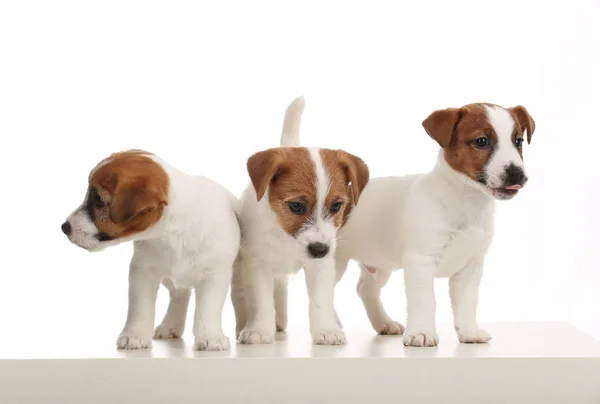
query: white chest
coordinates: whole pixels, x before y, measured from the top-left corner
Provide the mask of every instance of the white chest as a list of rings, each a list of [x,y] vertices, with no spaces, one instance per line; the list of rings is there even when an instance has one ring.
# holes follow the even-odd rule
[[[484,257],[493,237],[492,228],[488,226],[487,222],[477,221],[468,221],[463,225],[458,227],[456,231],[447,234],[446,241],[439,251],[438,256],[436,273],[436,277],[450,277],[465,268],[474,259]]]

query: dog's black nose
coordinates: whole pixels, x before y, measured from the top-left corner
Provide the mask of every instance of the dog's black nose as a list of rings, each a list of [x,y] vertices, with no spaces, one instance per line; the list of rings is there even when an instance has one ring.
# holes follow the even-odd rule
[[[527,177],[526,177],[523,169],[511,163],[505,170],[505,186],[518,185],[523,185],[527,181]]]
[[[321,258],[327,255],[327,254],[329,250],[329,246],[328,245],[323,243],[317,242],[318,243],[313,243],[308,245],[307,249],[309,254],[312,258]]]
[[[64,234],[68,236],[70,235],[72,229],[70,223],[67,221],[62,224],[61,229]]]

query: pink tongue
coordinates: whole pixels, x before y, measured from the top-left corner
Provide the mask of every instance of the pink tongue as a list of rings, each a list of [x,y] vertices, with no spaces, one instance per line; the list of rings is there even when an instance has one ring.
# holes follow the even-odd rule
[[[505,187],[504,188],[504,189],[509,190],[518,190],[522,188],[522,186],[517,184],[513,185]]]

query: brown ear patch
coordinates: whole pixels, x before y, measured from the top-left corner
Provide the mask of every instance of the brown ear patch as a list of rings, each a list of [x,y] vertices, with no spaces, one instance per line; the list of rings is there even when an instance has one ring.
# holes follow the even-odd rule
[[[90,174],[88,198],[86,204],[89,215],[100,233],[112,239],[128,236],[145,230],[152,226],[161,218],[164,206],[168,205],[169,178],[165,170],[144,151],[133,150],[125,152],[116,153],[101,162]]]
[[[370,174],[368,167],[364,161],[358,157],[344,151],[339,150],[337,153],[339,162],[342,166],[351,186],[354,204],[358,203],[358,200],[360,195],[368,183]]]
[[[272,148],[253,154],[247,161],[247,170],[257,196],[257,200],[260,201],[264,195],[271,181],[275,180],[277,173],[280,169],[281,164],[285,162],[288,155],[283,148]]]
[[[521,132],[527,131],[527,140],[528,144],[531,143],[531,139],[533,134],[535,130],[535,122],[528,112],[525,107],[520,105],[508,109],[515,122],[515,124],[519,129],[520,133]]]
[[[422,123],[422,125],[430,137],[435,140],[442,148],[446,148],[451,142],[455,128],[461,116],[461,112],[460,109],[454,108],[448,108],[441,110],[435,111],[427,118]]]
[[[339,228],[346,222],[354,206],[358,201],[360,195],[366,186],[369,180],[369,171],[368,167],[363,160],[356,156],[341,150],[320,149],[320,152],[325,170],[329,175],[330,181],[330,185],[328,194],[325,200],[325,209],[330,209],[333,204],[339,201],[343,203],[342,209],[337,213],[333,215],[334,221],[334,225]]]

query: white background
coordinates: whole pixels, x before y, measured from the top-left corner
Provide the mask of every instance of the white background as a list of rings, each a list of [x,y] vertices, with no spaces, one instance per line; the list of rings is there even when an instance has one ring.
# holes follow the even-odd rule
[[[125,319],[130,243],[92,255],[67,242],[59,226],[84,197],[89,169],[110,153],[131,148],[150,150],[188,173],[208,175],[239,195],[248,182],[244,161],[254,152],[277,145],[284,108],[294,97],[304,94],[307,104],[302,130],[302,144],[345,149],[360,156],[369,164],[372,176],[401,175],[429,170],[434,163],[437,147],[420,125],[432,110],[481,101],[507,106],[525,105],[538,125],[532,143],[523,151],[531,182],[515,200],[499,203],[496,235],[488,258],[481,291],[479,318],[484,321],[567,320],[600,337],[600,265],[596,242],[600,225],[598,179],[600,64],[600,3],[592,1],[352,2],[254,2],[9,1],[0,3],[0,167],[1,183],[0,338],[38,339],[45,333],[65,333],[70,338],[84,338],[100,324],[117,336]],[[336,304],[346,326],[371,331],[354,288],[359,272],[354,264],[337,289]],[[291,327],[307,329],[307,300],[302,274],[293,279],[290,299]],[[404,322],[404,293],[400,273],[396,273],[384,293],[385,303],[393,315]],[[437,284],[438,322],[452,321],[445,280]],[[226,334],[233,337],[232,309],[229,299],[225,306]],[[157,317],[166,309],[166,290],[159,294]]]

